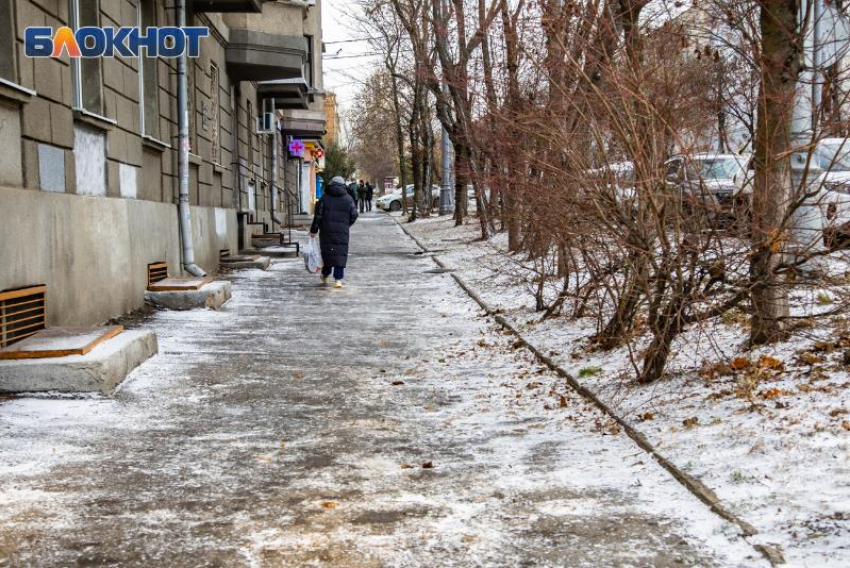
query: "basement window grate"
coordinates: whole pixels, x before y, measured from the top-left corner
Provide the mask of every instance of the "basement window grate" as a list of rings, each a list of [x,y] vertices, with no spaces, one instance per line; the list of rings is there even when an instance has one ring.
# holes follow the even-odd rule
[[[151,285],[168,278],[168,264],[165,262],[158,262],[154,263],[148,264],[148,289]]]
[[[23,288],[0,291],[0,349],[24,339],[46,328],[46,285],[39,285]]]
[[[230,256],[230,250],[228,249],[220,249],[219,257],[220,261],[224,261],[228,259]]]

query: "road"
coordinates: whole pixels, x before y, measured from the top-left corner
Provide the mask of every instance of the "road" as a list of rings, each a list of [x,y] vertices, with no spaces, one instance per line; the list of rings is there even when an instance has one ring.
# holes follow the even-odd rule
[[[758,554],[726,524],[711,513],[602,416],[500,332],[454,284],[449,275],[436,273],[432,264],[384,213],[371,213],[355,225],[346,288],[325,288],[296,261],[277,263],[268,272],[248,271],[233,275],[234,297],[224,311],[161,312],[127,321],[157,331],[161,353],[134,372],[113,397],[21,397],[0,402],[0,566],[323,566],[346,567],[421,566],[701,566],[759,565]]]

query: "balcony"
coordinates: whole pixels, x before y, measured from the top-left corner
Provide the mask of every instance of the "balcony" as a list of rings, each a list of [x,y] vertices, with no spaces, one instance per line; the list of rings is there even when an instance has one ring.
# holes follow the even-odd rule
[[[192,7],[195,13],[207,12],[218,13],[262,13],[262,5],[265,0],[193,0]]]
[[[271,81],[300,78],[307,55],[307,43],[305,37],[280,34],[274,34],[244,29],[231,29],[229,43],[226,49],[226,60],[228,75],[235,81]]]
[[[291,109],[299,109],[306,110],[311,97],[309,88],[306,82],[302,77],[291,79],[284,79],[273,81],[259,82],[257,91],[258,95],[261,99],[274,99],[276,110]]]
[[[289,109],[281,111],[281,128],[284,134],[300,138],[311,139],[319,139],[325,134],[325,122],[326,118],[324,112],[318,111],[313,111]]]

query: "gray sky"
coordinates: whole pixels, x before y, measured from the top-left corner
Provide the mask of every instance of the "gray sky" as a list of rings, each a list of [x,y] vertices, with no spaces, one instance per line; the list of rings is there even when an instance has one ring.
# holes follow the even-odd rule
[[[375,65],[380,64],[380,57],[360,55],[372,51],[368,43],[362,40],[366,35],[357,28],[357,24],[349,14],[358,12],[357,4],[352,0],[322,0],[323,37],[327,50],[324,56],[324,88],[337,93],[341,114],[349,107],[357,90]]]

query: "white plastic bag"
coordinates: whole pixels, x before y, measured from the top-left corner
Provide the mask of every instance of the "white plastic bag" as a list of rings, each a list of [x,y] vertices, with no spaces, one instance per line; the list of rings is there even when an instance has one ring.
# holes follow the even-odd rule
[[[303,253],[306,271],[314,274],[319,272],[322,268],[323,264],[319,242],[319,239],[310,237],[305,247]]]

